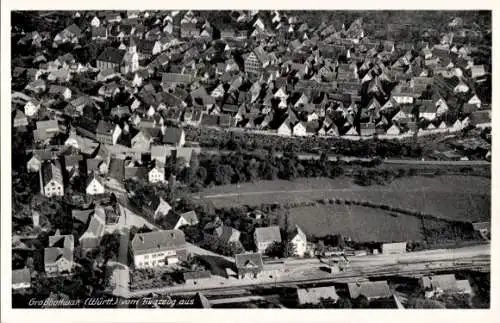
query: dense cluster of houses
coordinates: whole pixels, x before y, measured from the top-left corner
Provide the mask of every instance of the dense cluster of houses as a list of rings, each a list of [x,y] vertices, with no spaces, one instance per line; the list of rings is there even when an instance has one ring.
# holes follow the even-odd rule
[[[168,158],[183,158],[187,167],[195,148],[186,147],[185,126],[239,128],[288,136],[328,136],[369,137],[374,135],[399,136],[461,130],[468,126],[491,127],[491,105],[478,89],[484,85],[488,77],[489,66],[476,65],[471,55],[476,49],[463,41],[469,29],[461,24],[454,24],[442,37],[440,43],[432,44],[423,39],[415,44],[373,39],[364,32],[362,18],[346,24],[324,21],[313,27],[296,15],[276,12],[259,13],[233,12],[230,20],[211,21],[194,12],[165,12],[129,11],[125,13],[103,11],[75,13],[72,18],[76,21],[55,33],[35,31],[24,34],[17,44],[31,47],[35,53],[31,67],[13,66],[12,79],[26,79],[24,89],[12,93],[13,128],[20,132],[32,131],[36,146],[28,151],[27,171],[39,174],[40,193],[48,198],[64,196],[73,178],[84,177],[86,182],[80,194],[90,197],[107,193],[105,176],[121,180],[137,178],[153,183],[168,183],[165,165]],[[137,234],[131,242],[130,250],[135,268],[147,268],[174,264],[187,258],[186,243],[182,227],[198,224],[194,211],[169,217],[170,230]],[[78,243],[85,248],[95,247],[104,233],[129,225],[122,205],[98,205],[90,211],[73,210],[73,218],[87,226]],[[263,268],[262,255],[271,244],[282,242],[279,226],[256,228],[254,235],[256,253],[236,254],[235,261],[238,277],[257,277]],[[56,232],[45,249],[45,269],[48,275],[71,271],[74,266],[73,253],[75,245],[73,235],[62,235]],[[71,46],[76,50],[89,40],[100,49],[93,62],[79,61],[70,51],[48,62],[45,43],[52,47]],[[239,243],[240,232],[216,220],[204,228],[204,233],[227,243]],[[168,216],[171,208],[168,202],[157,196],[144,200],[144,207],[156,217]],[[310,252],[305,234],[298,226],[290,240],[296,255],[301,257]],[[357,285],[348,288],[353,294],[386,295],[386,286],[374,288]],[[83,78],[95,88],[92,93],[84,93],[72,83],[77,78]],[[22,288],[25,271],[14,273]],[[124,97],[122,104],[109,106],[117,97]],[[63,137],[63,145],[53,145],[52,140]],[[109,108],[109,114],[96,118],[97,113]],[[382,252],[403,252],[400,246]],[[301,292],[304,298],[311,292]]]
[[[146,140],[161,141],[160,129],[168,120],[186,125],[217,127],[241,127],[245,129],[274,132],[286,136],[371,136],[375,135],[400,136],[407,134],[458,131],[470,125],[481,127],[489,126],[491,121],[491,105],[477,89],[485,85],[489,67],[475,64],[471,55],[477,48],[463,42],[469,26],[455,26],[442,35],[441,43],[431,44],[424,39],[414,44],[372,39],[364,33],[362,18],[347,25],[323,22],[318,27],[311,27],[299,17],[273,13],[250,15],[242,12],[229,24],[213,23],[190,11],[184,14],[177,12],[148,13],[103,15],[86,13],[84,17],[91,27],[83,31],[73,23],[54,37],[54,47],[59,43],[78,43],[85,33],[91,33],[92,42],[106,45],[96,58],[95,66],[77,60],[70,52],[47,63],[41,51],[33,68],[13,68],[17,77],[24,75],[30,80],[23,91],[14,97],[21,109],[15,111],[14,122],[15,127],[24,127],[27,118],[36,120],[41,105],[51,110],[54,100],[63,100],[66,104],[57,112],[77,117],[92,118],[92,110],[101,108],[99,102],[123,94],[129,97],[123,105],[111,107],[111,114],[126,122],[108,124],[98,129],[109,132],[110,143],[116,144],[121,135],[139,128]],[[90,71],[98,73],[92,81],[101,86],[96,94],[75,93],[69,89],[73,75]],[[20,40],[38,47],[39,32],[34,32]],[[151,19],[155,21],[151,26],[143,23]],[[39,139],[46,139],[43,129]]]

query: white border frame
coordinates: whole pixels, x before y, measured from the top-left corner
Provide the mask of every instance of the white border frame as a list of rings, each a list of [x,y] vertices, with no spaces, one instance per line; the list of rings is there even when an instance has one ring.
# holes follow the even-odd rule
[[[471,1],[457,0],[452,1],[434,0],[420,0],[403,4],[399,1],[388,1],[358,0],[334,3],[330,1],[295,2],[279,0],[270,1],[260,0],[249,3],[215,0],[197,5],[198,1],[186,0],[179,3],[168,3],[151,0],[143,0],[136,2],[115,0],[103,2],[95,0],[80,1],[73,3],[69,1],[2,0],[1,15],[1,127],[1,221],[2,235],[1,308],[2,322],[22,322],[26,321],[49,322],[61,321],[66,322],[87,322],[91,321],[114,322],[186,322],[237,321],[260,322],[304,322],[308,321],[321,322],[369,321],[373,323],[381,322],[386,323],[391,321],[438,322],[452,321],[456,322],[480,322],[497,321],[494,314],[498,310],[497,269],[498,252],[495,247],[498,240],[494,233],[492,240],[491,297],[491,310],[406,310],[401,311],[385,310],[296,310],[286,309],[275,311],[251,309],[217,310],[153,310],[138,309],[130,310],[121,309],[111,310],[60,309],[52,310],[11,310],[11,301],[11,158],[10,69],[10,10],[57,10],[130,9],[191,9],[196,10],[225,8],[230,9],[246,9],[250,7],[262,9],[298,9],[360,10],[395,9],[420,10],[493,10],[495,5],[494,1],[480,0]],[[492,177],[492,231],[498,232],[498,223],[494,215],[499,206],[495,198],[498,194],[498,181]],[[499,27],[498,14],[493,11],[493,62],[500,62],[495,39]],[[497,154],[493,152],[492,165],[492,174],[500,166]],[[493,63],[493,84],[496,84],[500,69],[497,64]],[[500,124],[500,113],[493,112],[493,124]],[[493,92],[493,102],[497,102],[499,98],[498,90]],[[493,130],[493,146],[497,146],[498,139]]]

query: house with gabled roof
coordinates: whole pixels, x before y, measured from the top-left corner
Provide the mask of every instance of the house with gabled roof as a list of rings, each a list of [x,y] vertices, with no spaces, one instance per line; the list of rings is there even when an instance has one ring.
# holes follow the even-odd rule
[[[148,181],[151,183],[155,183],[162,182],[162,183],[166,182],[165,169],[165,168],[164,164],[155,160],[155,161],[152,165],[148,170]]]
[[[162,142],[163,144],[178,147],[183,147],[185,143],[185,133],[183,129],[182,128],[174,127],[169,127],[164,130],[163,135]]]
[[[401,133],[401,129],[396,125],[398,124],[393,124],[388,130],[387,128],[386,134],[392,136],[396,136],[400,134]]]
[[[105,219],[96,212],[96,213],[91,216],[90,221],[86,230],[80,237],[79,240],[80,246],[84,249],[89,249],[94,248],[98,246],[101,239],[105,232],[105,225],[106,227]]]
[[[258,253],[265,253],[268,248],[274,243],[281,243],[282,239],[281,238],[281,234],[279,226],[272,226],[268,227],[264,227],[256,228],[254,234],[254,240]]]
[[[65,43],[71,43],[76,44],[83,35],[82,31],[81,30],[77,25],[73,23],[64,29],[60,32],[56,34],[53,41],[56,46]]]
[[[180,214],[176,213],[174,214],[170,214],[170,215],[166,217],[167,222],[166,220],[167,229],[181,229],[182,227],[189,226],[193,226],[199,223],[198,218],[195,211],[190,211]]]
[[[108,121],[100,120],[97,126],[96,131],[96,137],[99,142],[103,144],[116,145],[117,142],[122,132],[122,130],[118,124],[114,125]]]
[[[296,123],[293,128],[293,132],[292,132],[294,136],[306,136],[307,134],[307,125],[305,122],[301,121],[297,123]]]
[[[103,178],[102,178],[95,173],[94,173],[88,178],[87,182],[85,192],[86,190],[86,194],[91,195],[100,195],[105,193],[105,189],[104,182]]]
[[[205,239],[211,239],[209,238],[215,239],[222,243],[226,245],[236,245],[241,246],[240,238],[241,232],[234,228],[223,224],[223,223],[218,216],[211,222],[207,223],[203,229],[203,234]]]
[[[139,233],[135,235],[131,242],[130,247],[131,254],[133,258],[134,267],[138,269],[143,268],[152,268],[173,265],[187,259],[188,253],[186,246],[185,234],[180,230],[160,230],[146,233]]]
[[[345,132],[344,136],[359,136],[359,135],[357,131],[355,126],[350,126],[346,132]]]
[[[241,279],[254,278],[258,278],[263,271],[263,262],[261,253],[245,253],[241,254],[237,254],[235,257],[235,263],[237,271],[238,278]]]
[[[380,299],[388,298],[392,297],[393,294],[387,282],[388,281],[364,281],[362,282],[358,282],[348,283],[348,289],[350,298],[355,299],[361,296],[365,297],[369,301]]]
[[[58,229],[54,236],[49,236],[49,246],[44,249],[44,264],[45,272],[49,275],[55,275],[63,273],[68,273],[72,271],[74,267],[74,239],[73,235],[61,235]]]
[[[289,117],[285,118],[279,127],[278,126],[277,133],[280,135],[287,136],[291,136],[293,127]]]
[[[473,94],[467,102],[467,104],[472,104],[478,106],[476,107],[480,107],[482,103],[482,101],[477,94]]]
[[[96,59],[96,66],[99,70],[103,70],[112,69],[116,71],[119,71],[124,58],[127,51],[111,47],[106,47],[103,51]]]
[[[170,211],[172,208],[168,202],[167,202],[162,198],[155,195],[151,195],[150,197],[149,195],[144,197],[143,204],[144,209],[151,213],[155,219],[163,216],[167,216]]]
[[[249,73],[260,74],[263,70],[265,68],[271,64],[271,60],[268,54],[262,46],[258,46],[254,50],[244,57],[244,66],[245,72]]]
[[[135,149],[139,149],[144,151],[148,151],[150,148],[151,143],[153,142],[154,138],[151,132],[153,131],[148,131],[149,129],[153,129],[157,130],[154,128],[147,128],[145,129],[141,129],[131,140],[131,147]],[[155,131],[158,135],[160,133],[160,129],[159,130]]]
[[[40,190],[42,194],[48,197],[57,196],[64,196],[64,185],[61,166],[59,160],[53,160],[42,163],[40,170]]]
[[[296,225],[290,236],[289,243],[293,246],[294,254],[289,256],[294,256],[303,257],[305,254],[307,250],[307,237],[300,227]]]

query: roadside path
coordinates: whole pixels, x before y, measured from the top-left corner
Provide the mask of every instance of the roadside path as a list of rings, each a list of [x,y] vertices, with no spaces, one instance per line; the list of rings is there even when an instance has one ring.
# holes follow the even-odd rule
[[[194,197],[197,199],[204,198],[209,199],[226,198],[244,196],[266,195],[271,194],[286,194],[309,193],[334,192],[357,192],[370,191],[374,189],[370,188],[363,188],[343,188],[315,189],[293,190],[268,190],[258,191],[244,192],[228,193],[212,194],[197,196]],[[411,189],[399,190],[399,192],[420,192],[425,189],[429,189],[432,187],[420,187],[415,189]],[[377,188],[377,192],[394,192],[394,189],[387,189]]]

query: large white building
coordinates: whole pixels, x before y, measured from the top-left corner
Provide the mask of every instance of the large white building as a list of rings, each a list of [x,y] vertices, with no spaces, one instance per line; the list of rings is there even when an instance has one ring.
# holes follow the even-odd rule
[[[185,237],[183,232],[179,230],[162,230],[146,233],[142,233],[136,234],[132,241],[130,250],[135,268],[149,268],[172,265],[187,259],[187,253]]]
[[[292,237],[289,242],[293,245],[294,249],[294,255],[296,256],[303,257],[305,254],[307,250],[307,238],[305,233],[297,226],[296,227],[294,231]]]
[[[64,196],[64,186],[62,174],[62,170],[59,161],[55,160],[42,164],[40,171],[40,182],[41,194],[42,194],[48,197],[57,196]]]

